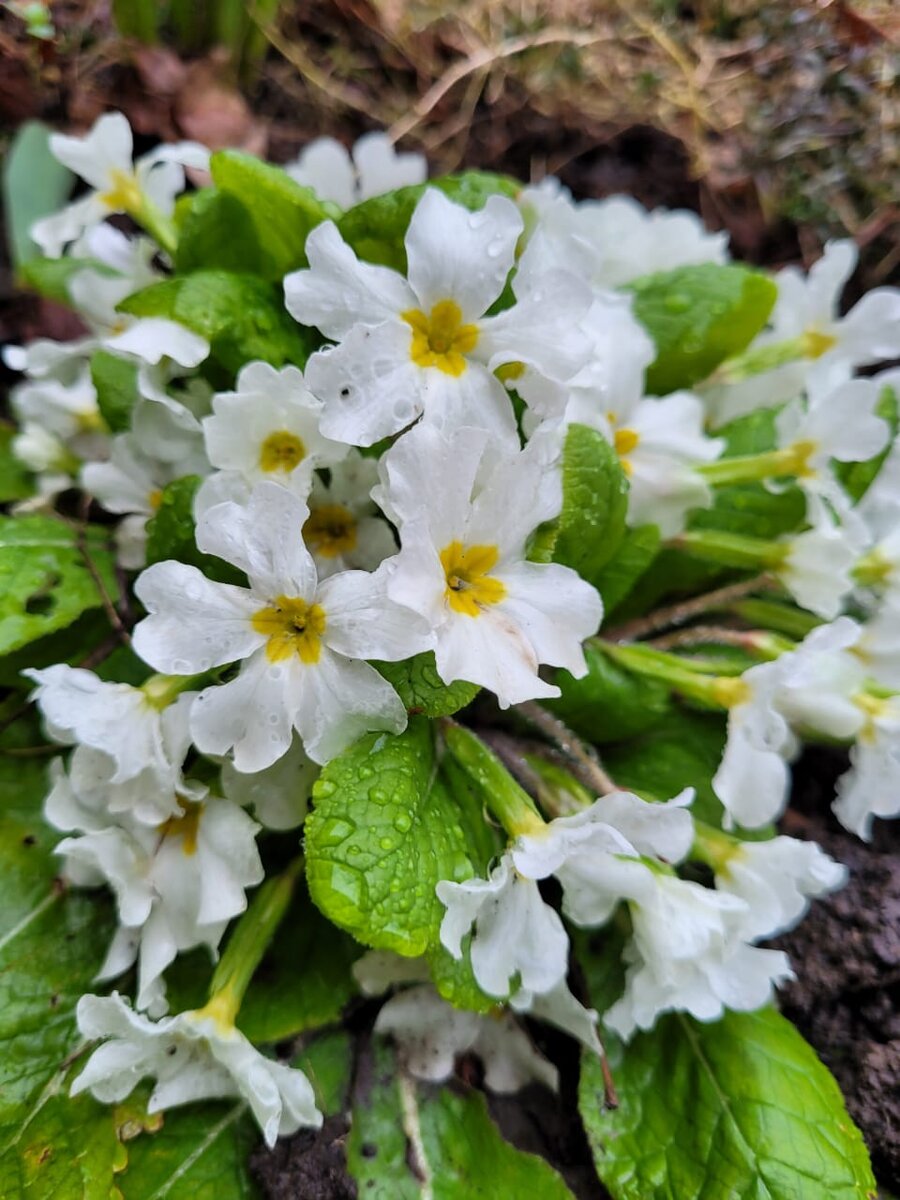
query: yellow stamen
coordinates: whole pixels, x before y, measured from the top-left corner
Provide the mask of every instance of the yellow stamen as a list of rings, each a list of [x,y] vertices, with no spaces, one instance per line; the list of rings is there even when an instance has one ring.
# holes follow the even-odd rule
[[[148,502],[149,506],[153,512],[156,512],[161,505],[163,493],[161,489],[153,489],[148,496]]]
[[[307,452],[303,441],[296,435],[287,431],[278,431],[270,434],[262,443],[259,460],[260,468],[267,473],[283,472],[289,474],[304,458]]]
[[[810,440],[802,440],[793,444],[790,448],[794,458],[793,472],[799,477],[810,477],[815,475],[816,471],[809,466],[809,459],[817,448],[817,442]]]
[[[304,664],[311,665],[319,661],[321,647],[321,639],[326,627],[326,613],[319,604],[309,604],[301,598],[278,596],[273,604],[255,613],[251,620],[254,629],[268,638],[266,653],[271,662],[284,661],[296,654]]]
[[[631,475],[633,468],[627,457],[638,445],[640,441],[640,436],[635,430],[628,428],[621,428],[614,431],[614,449],[619,458],[623,470],[627,476]]]
[[[410,352],[412,360],[421,367],[434,367],[453,377],[460,377],[468,367],[465,355],[474,350],[478,340],[478,330],[476,324],[463,324],[461,307],[454,301],[446,298],[434,305],[429,315],[414,308],[400,314],[412,329]]]
[[[170,817],[158,827],[158,831],[163,838],[172,837],[182,837],[182,851],[187,857],[196,854],[199,822],[205,805],[179,798],[179,803],[182,810],[181,815]]]
[[[498,561],[499,555],[497,547],[493,545],[479,545],[465,546],[455,539],[440,552],[440,560],[446,576],[445,598],[454,611],[473,617],[478,616],[484,608],[502,601],[507,593],[506,585],[488,574]]]
[[[133,213],[139,211],[143,204],[143,196],[135,174],[131,171],[123,171],[114,168],[110,172],[112,186],[106,191],[99,195],[99,199],[113,211],[121,211]]]
[[[334,558],[350,552],[357,546],[357,522],[350,510],[340,504],[321,506],[312,511],[303,528],[303,539],[313,552],[325,558]]]

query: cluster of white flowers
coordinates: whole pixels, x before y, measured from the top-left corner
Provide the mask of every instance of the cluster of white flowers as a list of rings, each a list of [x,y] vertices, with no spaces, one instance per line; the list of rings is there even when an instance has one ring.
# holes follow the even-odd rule
[[[900,294],[883,288],[839,318],[838,295],[854,263],[851,246],[833,243],[808,277],[783,271],[771,324],[736,362],[693,390],[647,396],[644,376],[656,353],[625,285],[651,273],[727,259],[724,235],[707,233],[691,213],[648,213],[627,199],[577,203],[553,180],[470,211],[436,187],[424,187],[404,235],[405,271],[361,260],[330,219],[308,234],[305,266],[283,279],[286,311],[324,342],[303,367],[247,361],[229,391],[214,391],[202,370],[210,344],[171,319],[123,317],[116,305],[170,269],[169,220],[187,168],[203,169],[208,155],[196,145],[170,146],[132,164],[128,122],[113,113],[83,138],[54,137],[53,152],[95,190],[33,231],[44,252],[90,263],[68,275],[68,295],[90,331],[82,340],[6,349],[6,362],[27,376],[13,392],[17,455],[37,473],[40,505],[76,484],[117,517],[120,564],[135,571],[145,564],[145,525],[171,480],[201,476],[194,502],[197,548],[236,569],[229,584],[181,561],[154,562],[133,586],[145,613],[133,632],[133,650],[156,674],[139,686],[101,681],[92,671],[61,665],[30,672],[49,736],[73,749],[67,769],[57,765],[46,810],[72,883],[112,886],[121,923],[99,977],[110,980],[138,962],[135,1011],[119,998],[84,997],[78,1017],[86,1037],[108,1036],[75,1085],[118,1101],[143,1074],[157,1077],[152,1108],[235,1091],[247,1097],[268,1139],[320,1120],[305,1076],[262,1057],[229,1025],[200,1012],[166,1016],[165,972],[179,952],[218,944],[263,874],[256,833],[299,827],[317,770],[369,731],[403,732],[409,718],[397,691],[373,665],[431,652],[444,685],[464,680],[490,690],[501,707],[560,695],[546,667],[584,675],[583,642],[601,629],[601,595],[570,567],[529,558],[536,532],[561,514],[563,445],[571,425],[588,425],[609,442],[629,480],[628,525],[656,524],[666,540],[683,536],[691,511],[711,505],[717,482],[791,478],[806,496],[807,529],[766,545],[762,560],[803,608],[829,621],[801,643],[727,681],[728,741],[714,785],[730,820],[754,828],[776,818],[786,801],[789,761],[808,733],[855,742],[834,810],[847,827],[867,837],[873,817],[900,814],[900,456],[895,449],[859,505],[841,487],[834,463],[868,459],[889,448],[892,430],[875,408],[899,372],[858,380],[854,370],[900,353]],[[808,898],[838,887],[845,872],[815,846],[785,838],[747,843],[720,833],[712,888],[679,877],[678,865],[701,854],[688,791],[662,805],[616,790],[579,813],[517,830],[486,878],[439,882],[442,945],[456,959],[466,953],[486,995],[556,1024],[598,1050],[597,1017],[568,991],[569,922],[594,929],[627,912],[626,990],[603,1019],[625,1038],[673,1008],[706,1020],[764,1004],[790,970],[785,954],[755,945],[799,920]],[[481,1053],[491,1087],[555,1077],[512,1019],[453,1014],[431,989],[419,986],[388,1001],[378,1025],[405,1042],[411,1070],[430,1079],[447,1075],[457,1052]],[[287,170],[335,208],[425,179],[425,163],[373,134],[348,155],[335,142],[316,142]],[[98,350],[134,367],[138,397],[128,430],[112,436],[99,409],[89,362]],[[779,402],[776,448],[728,475],[722,421]],[[128,238],[102,220],[125,211],[156,239]],[[553,875],[562,887],[562,916],[544,900],[538,884]]]

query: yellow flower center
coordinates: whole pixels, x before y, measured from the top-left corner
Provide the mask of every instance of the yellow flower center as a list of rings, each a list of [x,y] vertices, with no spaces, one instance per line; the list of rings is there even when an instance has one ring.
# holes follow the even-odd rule
[[[751,696],[751,688],[742,678],[718,677],[712,683],[712,694],[715,700],[724,707],[731,709],[748,701]]]
[[[199,822],[205,806],[201,803],[178,799],[182,811],[180,815],[170,817],[158,827],[158,831],[163,839],[169,837],[180,837],[182,841],[182,851],[187,857],[196,854]]]
[[[289,474],[304,458],[307,452],[303,441],[296,435],[287,431],[277,431],[270,434],[263,442],[260,449],[259,463],[262,470],[267,473],[283,472]]]
[[[113,211],[135,212],[141,209],[143,202],[143,197],[135,174],[131,171],[123,171],[113,168],[110,172],[111,188],[99,194],[99,199]]]
[[[633,468],[627,457],[638,445],[640,441],[640,436],[635,430],[628,428],[615,429],[613,442],[615,451],[619,457],[621,465],[626,476],[631,475]]]
[[[316,604],[311,605],[301,598],[278,596],[272,604],[256,612],[250,620],[254,629],[268,638],[266,653],[271,662],[283,661],[296,654],[304,664],[310,665],[319,661],[321,646],[321,639],[326,627],[326,614],[322,607]]]
[[[303,537],[312,552],[326,558],[334,558],[350,552],[357,546],[357,523],[352,513],[344,506],[337,504],[321,506],[312,511],[303,528]]]
[[[485,607],[501,602],[507,594],[506,586],[498,579],[489,575],[489,571],[496,565],[499,556],[497,547],[493,545],[479,545],[465,546],[456,539],[440,551],[440,559],[446,578],[445,598],[454,611],[473,617],[478,616]]]
[[[154,513],[159,509],[163,495],[162,489],[152,489],[148,496],[148,502],[149,506]]]
[[[525,364],[520,361],[512,361],[499,366],[495,371],[496,376],[502,383],[515,382],[523,376],[525,369]]]
[[[478,340],[478,330],[476,324],[463,324],[460,306],[454,301],[446,298],[434,305],[429,315],[417,309],[407,310],[401,314],[412,330],[410,353],[413,361],[420,367],[434,367],[453,377],[461,377],[467,366],[465,355],[474,350]]]
[[[799,477],[814,477],[817,471],[808,464],[810,458],[817,448],[817,442],[810,440],[801,440],[791,445],[791,452],[794,458],[793,469],[795,474]]]
[[[805,331],[802,336],[803,348],[805,356],[812,359],[819,358],[836,345],[837,340],[834,336],[820,332],[814,328]]]

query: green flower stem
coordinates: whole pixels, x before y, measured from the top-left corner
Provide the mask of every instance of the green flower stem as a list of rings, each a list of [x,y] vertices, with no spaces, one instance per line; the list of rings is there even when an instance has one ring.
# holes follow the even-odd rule
[[[711,485],[718,486],[760,481],[770,478],[796,475],[805,466],[805,454],[793,446],[752,455],[723,458],[711,463],[701,464],[694,469]]]
[[[668,546],[685,552],[696,558],[731,567],[752,570],[775,570],[784,563],[790,549],[790,544],[714,530],[694,530],[684,532],[669,541]]]
[[[780,602],[749,598],[738,602],[731,606],[731,612],[754,626],[760,626],[795,639],[802,639],[815,628],[824,623],[821,619],[808,612]]]
[[[543,828],[545,823],[527,792],[516,782],[498,757],[471,730],[445,719],[442,723],[445,743],[448,751],[479,789],[486,805],[511,837],[532,834]]]
[[[174,702],[181,693],[201,684],[209,682],[211,677],[209,673],[182,676],[158,674],[153,675],[142,684],[141,688],[150,704],[155,708],[162,710]]]
[[[594,747],[583,741],[558,718],[534,700],[517,705],[516,712],[538,730],[569,760],[571,772],[595,795],[604,795],[618,790],[615,783],[606,772]]]
[[[690,859],[702,862],[711,867],[714,872],[721,873],[742,843],[741,840],[694,818],[695,839],[689,854]]]
[[[525,753],[525,760],[537,777],[538,798],[542,807],[552,818],[571,815],[588,807],[594,802],[594,797],[590,790],[573,775],[567,768],[549,760],[536,753]]]
[[[835,344],[832,337],[810,330],[796,337],[758,347],[751,348],[721,364],[715,375],[715,382],[727,384],[736,383],[795,361],[818,358]]]
[[[234,929],[211,980],[208,1001],[204,1011],[226,1025],[233,1024],[250,981],[289,906],[296,881],[303,869],[303,855],[294,860],[285,871],[263,883]]]
[[[745,686],[740,679],[722,675],[705,675],[692,669],[686,659],[642,645],[623,645],[598,642],[604,652],[617,663],[633,673],[662,681],[683,695],[713,707],[728,709],[743,698]]]

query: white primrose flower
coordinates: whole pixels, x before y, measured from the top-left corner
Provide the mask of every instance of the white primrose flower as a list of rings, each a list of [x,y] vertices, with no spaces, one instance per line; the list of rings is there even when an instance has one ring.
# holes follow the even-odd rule
[[[843,826],[864,840],[871,840],[873,818],[894,818],[900,815],[900,697],[879,700],[864,694],[858,694],[857,703],[863,710],[864,720],[858,731],[856,742],[850,751],[851,769],[837,781],[837,797],[832,807],[835,814]]]
[[[851,572],[859,557],[859,541],[846,528],[836,525],[828,513],[817,513],[818,521],[813,527],[799,534],[781,540],[786,548],[785,558],[773,571],[798,604],[826,620],[834,620],[841,612],[845,602],[855,587]]]
[[[749,940],[769,938],[794,927],[802,918],[808,907],[808,898],[822,896],[843,886],[847,878],[847,869],[826,854],[816,843],[780,836],[767,841],[739,843],[715,872],[716,889],[742,898],[749,907],[743,925],[743,936]]]
[[[84,137],[51,134],[49,147],[55,158],[95,189],[59,212],[36,222],[30,231],[33,239],[49,257],[59,257],[64,247],[113,213],[134,212],[148,203],[166,217],[172,212],[176,195],[185,187],[184,167],[206,168],[210,152],[198,143],[186,142],[160,146],[134,163],[132,133],[126,117],[118,112],[103,114]]]
[[[820,392],[849,379],[856,368],[895,358],[900,334],[900,290],[882,287],[870,291],[842,317],[839,299],[856,266],[859,251],[851,240],[827,242],[822,256],[806,274],[795,267],[787,267],[774,277],[779,293],[768,327],[750,346],[751,353],[787,341],[803,341],[804,357],[730,385],[714,385],[708,391],[708,400],[717,425],[757,409],[797,398],[806,386]]]
[[[569,990],[567,983],[563,980],[544,993],[533,993],[521,988],[509,998],[509,1002],[514,1011],[531,1016],[554,1026],[574,1038],[595,1054],[602,1057],[603,1049],[597,1030],[599,1017],[597,1012],[582,1005]]]
[[[104,423],[99,411],[96,392],[86,365],[82,364],[76,372],[65,381],[53,378],[26,381],[15,386],[9,395],[13,412],[23,425],[37,425],[62,442],[77,455],[84,457],[102,457],[108,443],[103,433]]]
[[[322,1125],[312,1086],[303,1072],[262,1056],[235,1027],[202,1010],[188,1011],[154,1022],[132,1010],[128,1002],[116,993],[105,998],[87,994],[79,1000],[76,1013],[80,1034],[89,1039],[108,1039],[93,1054],[71,1088],[72,1096],[88,1090],[101,1103],[118,1103],[130,1094],[140,1080],[150,1076],[157,1082],[146,1106],[151,1115],[191,1101],[239,1096],[248,1103],[270,1149],[279,1137],[292,1134],[302,1127],[317,1128]]]
[[[797,458],[796,481],[806,495],[813,523],[819,524],[818,516],[823,499],[841,517],[848,508],[850,502],[833,473],[832,461],[849,462],[870,459],[884,449],[890,440],[892,432],[886,421],[875,414],[880,394],[879,386],[869,379],[853,379],[823,390],[810,392],[808,404],[798,399],[781,410],[775,419],[779,449],[793,450]]]
[[[314,467],[335,464],[348,453],[348,447],[324,438],[319,429],[322,404],[310,391],[299,368],[289,365],[279,370],[262,361],[246,364],[238,374],[235,392],[215,394],[212,401],[213,413],[203,419],[203,434],[209,459],[214,467],[237,474],[249,487],[265,478],[283,484],[305,500],[311,486]],[[209,506],[200,502],[201,509]]]
[[[595,287],[616,288],[642,276],[698,263],[727,261],[728,234],[709,232],[694,212],[661,208],[649,211],[631,197],[619,196],[574,203],[568,190],[552,177],[523,190],[517,200],[525,213],[532,241],[542,242],[541,257],[589,280]]]
[[[694,837],[693,820],[686,807],[693,801],[694,789],[687,789],[665,804],[647,802],[628,792],[617,791],[600,798],[589,807],[571,816],[554,819],[536,833],[518,836],[510,850],[515,869],[529,879],[539,880],[555,874],[563,889],[563,913],[579,926],[595,926],[607,922],[624,894],[615,887],[616,861],[623,857],[639,858],[645,855],[671,863],[680,862],[689,851]]]
[[[276,830],[294,829],[305,819],[312,786],[319,774],[319,767],[308,758],[299,739],[295,737],[289,750],[273,765],[253,774],[240,773],[227,759],[222,765],[221,776],[222,791],[226,798],[243,807],[253,807],[255,817],[264,828]]]
[[[138,1006],[157,1013],[165,1010],[162,974],[179,953],[205,944],[214,954],[229,921],[247,908],[245,889],[261,882],[264,874],[254,838],[259,827],[239,806],[222,799],[205,797],[205,792],[195,786],[196,799],[180,798],[178,814],[155,826],[146,825],[125,814],[106,814],[105,827],[97,828],[99,813],[87,811],[86,831],[61,841],[55,851],[64,857],[66,874],[77,882],[108,882],[116,897],[120,925],[97,977],[98,981],[116,977],[138,960]],[[72,816],[78,820],[88,807],[84,797],[78,797],[79,811],[73,806]]]
[[[663,1011],[685,1011],[702,1021],[719,1020],[725,1008],[752,1012],[771,1000],[773,987],[793,977],[786,954],[746,944],[744,930],[748,906],[740,897],[711,889],[632,863],[619,863],[631,873],[635,897],[629,904],[633,934],[625,949],[626,985],[624,994],[604,1015],[604,1022],[627,1040],[636,1029],[650,1029]]]
[[[513,280],[516,304],[493,317],[484,315],[501,294],[513,265],[523,222],[512,201],[493,195],[482,210],[472,213],[429,188],[417,205],[405,237],[409,278],[391,269],[360,262],[330,221],[319,225],[310,234],[305,247],[311,267],[285,277],[285,302],[291,315],[339,343],[312,356],[306,370],[309,386],[326,404],[321,428],[327,436],[356,445],[370,445],[419,419],[450,428],[464,424],[485,428],[510,445],[518,439],[511,401],[493,372],[506,364],[521,363],[552,379],[568,379],[585,362],[590,347],[577,325],[590,303],[590,289],[563,271],[550,272],[520,295]]]
[[[385,591],[387,564],[373,575],[346,571],[321,582],[300,534],[309,514],[306,504],[277,483],[258,483],[245,507],[227,501],[207,511],[197,528],[197,546],[247,572],[250,589],[209,581],[198,569],[176,561],[155,564],[140,576],[134,590],[150,614],[134,630],[134,647],[144,660],[177,674],[194,673],[243,659],[239,674],[229,682],[206,688],[196,699],[190,719],[194,743],[205,753],[223,755],[233,749],[236,769],[252,773],[273,765],[289,748],[296,728],[311,759],[324,763],[368,730],[381,729],[396,733],[406,727],[406,711],[395,691],[365,659],[399,660],[429,647],[431,639],[415,617],[390,601]]]
[[[558,1083],[557,1069],[535,1050],[524,1031],[512,1015],[499,1009],[486,1015],[456,1008],[439,996],[433,987],[425,985],[403,991],[389,999],[379,1012],[374,1028],[376,1032],[393,1036],[406,1069],[417,1078],[431,1082],[440,1082],[452,1076],[457,1057],[469,1053],[477,1055],[485,1066],[485,1085],[496,1093],[513,1093],[535,1080],[556,1091]]]
[[[436,894],[446,909],[440,929],[440,942],[456,960],[463,957],[462,939],[474,928],[471,944],[471,962],[475,979],[486,994],[506,999],[515,979],[525,993],[546,993],[564,981],[567,969],[569,939],[558,914],[542,899],[536,882],[521,875],[515,867],[508,851],[500,858],[487,879],[475,878],[459,883],[443,880],[436,885]]]
[[[350,153],[338,140],[328,137],[316,138],[302,150],[295,161],[285,164],[284,170],[298,182],[313,189],[320,199],[332,201],[345,210],[366,199],[400,188],[425,182],[428,172],[427,161],[422,154],[396,152],[388,133],[374,132],[359,137]]]
[[[881,603],[861,628],[859,638],[852,648],[852,652],[864,665],[869,676],[883,686],[900,692],[900,593],[888,592]]]
[[[166,484],[186,475],[205,474],[210,467],[197,432],[184,429],[175,419],[170,421],[172,445],[180,444],[183,454],[165,462],[142,452],[142,441],[131,432],[113,437],[108,462],[88,463],[82,467],[80,481],[83,489],[95,498],[107,511],[126,516],[116,530],[119,563],[127,569],[136,569],[145,565],[146,521],[157,512]]]
[[[729,703],[728,737],[722,760],[713,781],[713,789],[724,804],[726,828],[735,821],[747,828],[756,828],[776,818],[784,808],[789,782],[787,763],[797,751],[798,743],[792,728],[812,728],[833,737],[853,737],[863,717],[848,695],[862,684],[863,666],[850,655],[841,653],[853,645],[859,637],[859,626],[849,618],[841,617],[830,624],[815,628],[795,650],[781,654],[776,660],[753,666],[733,682]]]
[[[595,632],[602,616],[602,603],[596,590],[565,566],[526,562],[526,539],[540,523],[558,514],[562,502],[559,472],[550,468],[543,442],[534,439],[522,453],[495,454],[488,432],[463,427],[448,435],[424,424],[403,436],[379,462],[383,483],[373,496],[400,529],[401,549],[388,580],[388,594],[396,602],[423,615],[432,631],[438,673],[445,684],[460,679],[491,688],[502,707],[535,697],[558,695],[558,689],[538,677],[540,663],[566,667],[575,677],[585,674],[582,640]]]
[[[41,711],[47,733],[54,740],[66,745],[82,744],[107,754],[116,766],[109,783],[121,784],[149,771],[166,787],[174,786],[184,756],[182,730],[185,706],[196,693],[184,691],[176,704],[160,704],[150,691],[122,683],[104,682],[89,670],[58,664],[47,668],[26,670],[22,673],[39,684],[31,696]]]

